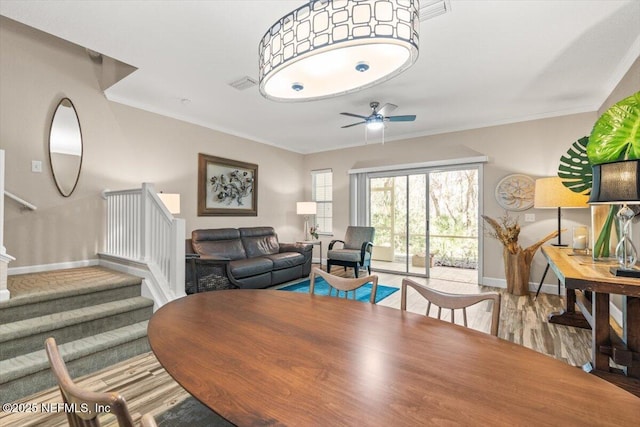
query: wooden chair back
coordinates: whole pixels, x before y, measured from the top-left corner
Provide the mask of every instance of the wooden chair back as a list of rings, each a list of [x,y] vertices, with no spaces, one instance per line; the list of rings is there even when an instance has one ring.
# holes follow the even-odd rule
[[[115,416],[120,427],[133,427],[133,423],[124,398],[116,392],[104,393],[95,392],[83,389],[76,385],[70,377],[64,361],[61,356],[54,338],[50,337],[45,342],[45,349],[54,376],[58,384],[64,404],[68,406],[65,409],[69,425],[73,427],[100,427],[100,422],[97,415],[107,412]]]
[[[141,422],[141,426],[144,427],[158,427],[158,426],[153,416],[149,413],[142,415]]]
[[[463,314],[464,326],[467,327],[467,317],[466,308],[485,300],[493,300],[492,309],[491,334],[497,337],[498,331],[500,308],[500,294],[496,292],[489,292],[474,294],[452,294],[432,289],[422,285],[410,279],[405,278],[402,282],[401,291],[401,309],[406,311],[407,301],[407,288],[411,287],[427,300],[427,309],[425,315],[429,315],[432,303],[438,307],[438,319],[441,319],[441,312],[442,308],[451,309],[451,322],[455,323],[454,309],[462,309]]]
[[[345,298],[348,298],[348,292],[352,291],[353,300],[356,300],[355,291],[359,288],[370,282],[372,283],[370,302],[371,304],[375,304],[378,282],[378,275],[370,275],[365,277],[353,278],[347,278],[333,275],[318,268],[314,267],[311,272],[310,283],[310,293],[314,295],[315,285],[315,279],[317,275],[321,277],[330,285],[329,296],[331,293],[332,289],[336,289],[339,296],[339,291],[345,291]]]

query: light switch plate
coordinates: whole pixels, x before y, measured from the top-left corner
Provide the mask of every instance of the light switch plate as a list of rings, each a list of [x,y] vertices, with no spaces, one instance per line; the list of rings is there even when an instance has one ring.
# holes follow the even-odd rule
[[[42,171],[42,161],[32,160],[31,171],[37,173],[41,173]]]
[[[524,221],[527,222],[535,222],[535,214],[525,214],[524,217]]]

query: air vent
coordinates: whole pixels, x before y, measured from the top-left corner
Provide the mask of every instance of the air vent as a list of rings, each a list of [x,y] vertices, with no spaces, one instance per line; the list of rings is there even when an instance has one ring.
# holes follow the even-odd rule
[[[245,76],[233,82],[229,83],[230,86],[238,90],[244,90],[257,85],[257,81],[249,76]]]
[[[450,0],[425,0],[420,2],[419,17],[419,21],[424,21],[446,13],[451,11]]]

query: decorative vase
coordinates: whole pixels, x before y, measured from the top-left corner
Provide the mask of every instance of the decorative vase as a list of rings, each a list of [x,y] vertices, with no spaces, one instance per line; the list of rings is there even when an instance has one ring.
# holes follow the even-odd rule
[[[615,258],[615,252],[618,241],[618,222],[616,216],[617,211],[619,207],[615,205],[591,205],[591,225],[592,235],[591,242],[592,256],[594,261],[609,261]]]
[[[505,247],[503,251],[505,274],[507,285],[507,292],[517,296],[528,295],[529,291],[529,281],[531,262],[528,251],[520,250],[514,254],[512,253]]]

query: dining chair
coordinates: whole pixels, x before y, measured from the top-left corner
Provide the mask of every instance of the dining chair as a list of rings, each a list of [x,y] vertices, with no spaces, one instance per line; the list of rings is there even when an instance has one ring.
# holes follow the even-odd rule
[[[310,283],[310,293],[314,295],[316,275],[322,277],[329,285],[329,296],[331,296],[332,290],[335,289],[338,297],[340,291],[345,292],[345,298],[348,298],[348,292],[352,292],[353,299],[356,300],[356,290],[368,283],[372,283],[370,299],[370,304],[375,304],[378,281],[378,275],[369,275],[365,277],[347,278],[333,275],[320,269],[321,268],[314,267],[311,272]]]
[[[371,276],[371,259],[373,247],[373,241],[375,234],[375,227],[353,226],[348,226],[346,231],[344,240],[332,240],[329,244],[327,255],[327,271],[330,272],[333,265],[339,265],[345,268],[350,267],[354,267],[354,276],[358,279],[358,274],[360,269],[366,268]],[[334,247],[335,243],[342,243],[342,248]]]
[[[500,308],[500,294],[496,292],[489,292],[473,294],[452,294],[432,289],[422,285],[410,279],[406,278],[402,280],[401,291],[401,310],[406,311],[407,301],[407,289],[411,287],[427,300],[427,309],[425,315],[429,315],[432,303],[438,307],[437,319],[441,319],[441,312],[442,308],[451,309],[451,323],[455,323],[454,309],[462,309],[463,315],[464,326],[468,328],[466,308],[476,304],[482,301],[489,300],[493,301],[492,308],[491,335],[498,336],[498,331]]]
[[[95,392],[78,387],[70,377],[65,363],[60,353],[54,337],[50,337],[45,340],[45,350],[50,363],[51,369],[59,387],[65,407],[65,411],[70,427],[100,427],[100,422],[97,415],[107,412],[115,416],[120,427],[133,427],[134,425],[124,397],[115,392]],[[151,427],[155,424],[147,424]]]
[[[156,422],[154,417],[149,413],[142,415],[141,422],[141,426],[144,427],[158,427],[158,425]]]

